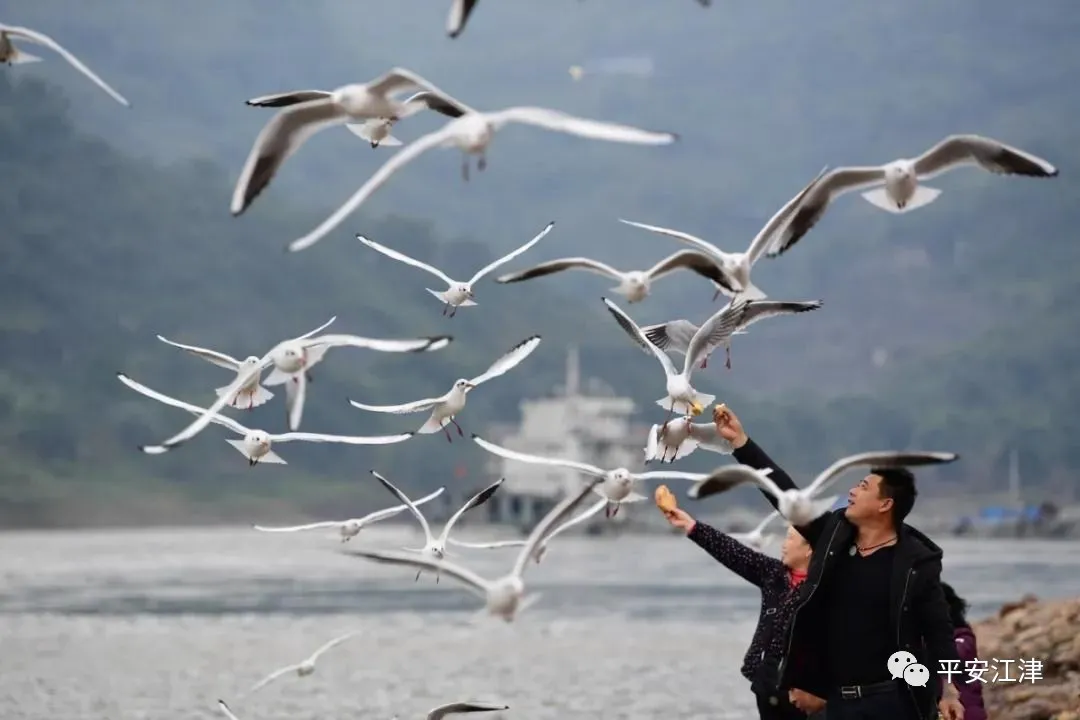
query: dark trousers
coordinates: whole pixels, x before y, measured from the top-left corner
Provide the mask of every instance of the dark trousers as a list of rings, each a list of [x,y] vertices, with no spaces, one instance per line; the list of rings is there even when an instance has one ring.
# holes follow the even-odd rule
[[[777,690],[767,693],[755,693],[760,720],[807,720],[807,715],[789,702],[786,690]]]
[[[876,692],[864,692],[860,697],[844,698],[838,690],[828,696],[825,711],[826,720],[915,720],[913,710],[904,688],[894,681],[878,684],[885,689],[875,688]]]

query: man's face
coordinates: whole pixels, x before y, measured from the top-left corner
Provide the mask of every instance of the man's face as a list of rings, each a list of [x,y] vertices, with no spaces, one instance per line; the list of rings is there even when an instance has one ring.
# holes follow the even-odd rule
[[[868,474],[848,492],[848,504],[845,510],[845,517],[854,522],[874,517],[891,510],[892,502],[891,498],[883,498],[880,493],[881,476],[873,474]]]

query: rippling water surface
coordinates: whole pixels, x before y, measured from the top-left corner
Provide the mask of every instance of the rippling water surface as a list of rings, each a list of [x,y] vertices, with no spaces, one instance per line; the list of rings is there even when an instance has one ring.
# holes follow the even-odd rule
[[[66,720],[219,718],[214,702],[223,697],[242,720],[422,717],[432,706],[459,699],[483,699],[508,703],[510,711],[472,718],[605,719],[749,718],[757,715],[738,669],[756,619],[757,593],[683,538],[663,536],[607,538],[561,537],[527,576],[527,584],[544,597],[510,625],[494,619],[475,620],[478,601],[450,581],[433,578],[340,555],[341,542],[324,533],[270,535],[243,528],[0,534],[0,718]],[[972,603],[975,618],[1028,591],[1047,598],[1073,593],[1080,564],[1080,542],[944,540],[946,576]],[[253,683],[277,667],[298,662],[327,640],[354,628],[361,634],[323,655],[314,674],[301,680],[291,674],[251,696],[244,695]],[[507,571],[516,550],[462,550],[464,562],[485,576]],[[417,543],[406,525],[369,528],[351,544],[392,547]],[[462,528],[462,539],[479,539],[481,528]]]

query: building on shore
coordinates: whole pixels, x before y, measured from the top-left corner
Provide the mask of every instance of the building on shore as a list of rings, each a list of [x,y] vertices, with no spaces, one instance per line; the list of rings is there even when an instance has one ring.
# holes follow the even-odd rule
[[[524,400],[520,405],[521,418],[518,424],[505,423],[488,426],[483,435],[492,442],[519,452],[578,461],[605,468],[625,467],[633,469],[641,466],[648,426],[630,422],[636,406],[631,399],[617,396],[611,388],[595,377],[582,382],[577,347],[571,347],[567,354],[565,383],[554,390],[551,396]],[[512,461],[491,454],[483,471],[486,478],[506,477],[506,485],[486,504],[488,520],[493,523],[510,525],[526,532],[569,491],[580,488],[583,475],[570,469]],[[585,531],[595,531],[601,525],[586,523]],[[627,517],[622,513],[613,517],[612,522],[618,523]],[[596,521],[607,521],[602,512]]]

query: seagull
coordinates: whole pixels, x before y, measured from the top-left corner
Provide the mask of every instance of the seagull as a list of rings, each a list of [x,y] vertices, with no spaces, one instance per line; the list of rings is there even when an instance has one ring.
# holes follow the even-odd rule
[[[717,284],[714,301],[721,293],[739,299],[765,299],[767,295],[751,282],[751,267],[759,258],[775,241],[776,235],[782,230],[798,204],[806,194],[825,173],[827,168],[823,168],[816,177],[772,216],[751,242],[747,250],[741,253],[728,253],[721,250],[714,245],[694,235],[671,229],[618,218],[622,223],[668,236],[692,246],[714,259],[726,272],[738,287],[738,291],[733,293],[723,285]]]
[[[253,529],[263,532],[294,532],[333,527],[338,528],[341,536],[341,541],[345,542],[358,535],[363,528],[369,525],[392,517],[407,509],[408,505],[399,505],[371,513],[360,518],[354,518],[342,521],[327,521],[287,527],[269,527],[257,525],[253,525]],[[415,501],[415,505],[419,506],[439,496],[446,490],[443,486],[433,492]]]
[[[449,715],[478,712],[490,712],[508,710],[510,706],[487,703],[481,703],[468,701],[451,703],[439,706],[429,711],[425,720],[440,720]],[[392,720],[398,720],[396,714]]]
[[[469,569],[446,560],[439,560],[415,554],[354,550],[341,552],[387,564],[406,565],[447,575],[464,584],[466,589],[484,599],[486,608],[489,613],[510,622],[514,619],[518,612],[533,604],[540,597],[535,594],[528,598],[524,598],[523,574],[537,547],[557,525],[563,521],[601,481],[595,477],[579,491],[564,498],[533,528],[510,573],[495,580],[489,580],[481,577]]]
[[[726,306],[725,310],[734,314],[733,331],[722,342],[726,353],[725,367],[731,369],[730,348],[731,336],[739,333],[753,323],[764,318],[805,312],[820,308],[823,301],[784,301],[762,300],[733,301]],[[669,322],[640,328],[647,339],[659,349],[685,355],[692,339],[699,328],[684,318]],[[705,369],[708,357],[702,360],[700,367]]]
[[[700,448],[704,450],[721,454],[730,454],[734,451],[730,442],[719,436],[714,423],[693,423],[691,416],[672,418],[665,427],[655,424],[650,428],[645,451],[645,464],[656,459],[659,451],[660,463],[670,463],[683,458]]]
[[[346,436],[301,432],[291,432],[279,434],[271,434],[261,430],[247,428],[231,418],[216,413],[211,416],[211,422],[221,425],[242,436],[242,439],[227,439],[226,441],[248,459],[249,467],[260,463],[287,464],[285,460],[276,454],[272,449],[273,444],[295,441],[350,444],[355,445],[381,445],[397,443],[409,439],[414,433],[380,436]],[[208,410],[168,396],[144,386],[122,373],[117,373],[117,377],[126,385],[139,393],[168,405],[183,409],[197,416],[202,416]]]
[[[277,344],[246,374],[241,374],[219,396],[216,402],[208,408],[192,423],[159,445],[141,446],[141,450],[148,454],[162,454],[186,442],[203,430],[238,390],[272,364],[275,368],[291,375],[291,381],[286,384],[286,405],[289,429],[296,430],[301,420],[306,392],[307,378],[303,371],[307,365],[309,352],[312,347],[323,345],[327,347],[355,347],[393,353],[434,351],[446,347],[453,339],[449,336],[439,336],[402,340],[376,339],[350,335],[323,335],[311,337],[290,339]]]
[[[467,282],[460,282],[452,279],[439,269],[369,239],[359,234],[355,235],[358,240],[373,249],[389,257],[409,265],[425,270],[446,282],[449,288],[442,292],[426,288],[428,292],[443,302],[443,315],[455,316],[458,307],[476,306],[472,287],[487,274],[525,252],[550,232],[554,225],[553,221],[548,223],[542,231],[531,240],[508,254],[490,263],[478,271]]]
[[[239,720],[232,712],[228,706],[224,701],[219,699],[218,704],[219,710],[230,720]]]
[[[329,641],[319,648],[309,657],[297,664],[286,666],[275,671],[254,685],[248,693],[254,692],[287,673],[294,672],[300,677],[305,677],[310,675],[314,672],[317,659],[325,652],[358,634],[358,631],[352,631]]]
[[[812,190],[799,203],[782,234],[774,239],[768,253],[769,257],[776,257],[787,251],[818,222],[833,199],[848,192],[874,186],[879,187],[862,193],[863,198],[878,208],[896,214],[912,211],[935,201],[942,191],[919,185],[920,181],[932,178],[959,166],[974,164],[994,174],[1049,178],[1058,176],[1058,169],[1043,159],[990,138],[969,134],[948,136],[915,159],[905,157],[877,167],[839,167],[829,172],[815,183]]]
[[[262,369],[244,385],[229,404],[233,407],[241,407],[238,403],[240,397],[248,396],[247,410],[263,404],[273,397],[272,393],[260,385],[282,385],[292,376],[274,367],[268,377],[260,382]],[[219,366],[236,371],[238,376],[247,373],[260,362],[257,356],[250,356],[241,361],[219,352],[195,346],[181,344],[170,340],[158,334],[157,339],[165,343],[188,351]],[[315,345],[307,347],[304,367],[307,383],[312,382],[311,368],[324,358],[328,345]],[[297,340],[303,340],[318,334],[337,320],[335,316],[321,326],[298,337]],[[228,388],[216,388],[218,396]]]
[[[421,548],[402,548],[410,552],[416,552],[436,560],[441,560],[447,555],[446,546],[450,531],[454,525],[464,513],[483,504],[492,497],[503,483],[505,479],[500,479],[473,496],[449,518],[438,538],[432,535],[429,524],[417,507],[403,492],[378,473],[372,470],[371,474],[387,489],[402,501],[420,524],[425,536],[425,545]],[[417,570],[416,581],[420,576],[423,570]],[[436,571],[436,581],[438,584],[439,577]]]
[[[326,95],[286,105],[271,118],[256,138],[233,193],[230,210],[234,216],[241,214],[268,185],[282,164],[311,136],[325,127],[370,119],[390,118],[400,120],[430,107],[429,103],[422,100],[409,103],[391,99],[393,94],[418,87],[443,98],[451,105],[456,102],[422,77],[404,68],[393,68],[385,74],[367,83],[343,85]]]
[[[0,62],[9,65],[25,64],[42,61],[42,58],[24,52],[13,43],[13,39],[22,40],[45,46],[56,52],[77,70],[82,73],[123,106],[130,106],[129,102],[71,53],[50,37],[40,32],[23,27],[0,24]]]
[[[389,134],[396,121],[393,117],[367,118],[359,123],[346,123],[345,127],[354,134],[368,141],[373,149],[381,146],[399,146],[403,143]],[[321,90],[301,90],[263,96],[247,100],[244,104],[255,107],[286,107],[309,101],[332,98],[334,92]],[[430,109],[451,118],[460,116],[464,110],[440,96],[425,90],[416,93],[403,101],[404,105],[411,107],[417,103],[421,103]]]
[[[607,508],[609,504],[607,499],[603,498],[587,509],[573,518],[564,522],[552,531],[537,547],[533,555],[534,560],[538,565],[546,553],[548,543],[557,535],[593,517],[601,510]],[[458,541],[451,538],[448,543],[457,546],[478,549],[495,549],[509,547],[520,547],[526,544],[526,540],[507,540],[482,543]]]
[[[581,118],[554,110],[537,107],[520,106],[487,113],[468,108],[462,116],[449,121],[440,129],[416,139],[389,158],[356,193],[319,226],[303,237],[291,242],[286,249],[292,252],[301,251],[316,243],[339,225],[398,170],[428,150],[438,147],[455,147],[463,152],[462,177],[467,181],[469,177],[469,155],[479,155],[478,169],[482,171],[486,166],[486,152],[496,133],[508,123],[521,123],[596,140],[649,145],[667,145],[679,138],[674,133],[650,131],[623,125]]]
[[[697,416],[715,400],[715,396],[698,392],[690,385],[690,378],[695,367],[719,345],[729,339],[734,327],[736,314],[727,305],[709,318],[695,333],[689,344],[681,372],[677,371],[666,353],[647,339],[640,327],[616,305],[606,298],[602,298],[604,303],[620,325],[646,354],[650,353],[658,359],[665,371],[667,395],[655,402],[669,411],[663,427],[665,430],[674,413]]]
[[[457,38],[463,31],[470,15],[475,7],[477,0],[453,0],[451,6],[447,21],[447,34],[452,39]]]
[[[740,484],[751,483],[774,497],[780,514],[793,525],[800,527],[807,525],[831,509],[839,494],[822,499],[817,496],[846,470],[854,467],[889,468],[910,467],[950,463],[959,458],[957,453],[916,451],[871,451],[848,456],[838,460],[817,476],[806,489],[780,490],[767,474],[744,465],[728,465],[716,470],[704,480],[691,487],[688,492],[689,498],[700,499],[726,491]]]
[[[582,257],[563,258],[542,263],[528,269],[504,275],[496,279],[496,283],[514,283],[571,269],[582,269],[611,277],[620,283],[610,290],[621,294],[631,303],[640,301],[649,295],[652,281],[681,269],[687,269],[728,288],[731,292],[735,292],[730,280],[719,265],[708,256],[694,250],[684,250],[668,256],[648,270],[622,272],[598,261]]]
[[[484,449],[503,458],[529,463],[568,468],[601,480],[595,491],[607,500],[606,517],[613,517],[622,503],[638,502],[644,500],[645,496],[633,490],[635,481],[650,480],[681,479],[699,482],[710,476],[705,474],[663,470],[640,473],[634,473],[623,467],[607,470],[588,464],[569,460],[550,458],[523,453],[498,446],[473,433],[472,440]]]
[[[729,536],[746,545],[754,549],[759,551],[763,550],[768,541],[768,537],[763,534],[764,529],[777,518],[780,517],[779,511],[775,510],[768,515],[753,529],[746,533],[730,533]]]
[[[447,426],[452,423],[457,429],[459,436],[463,436],[463,430],[456,421],[456,416],[465,408],[468,392],[485,382],[502,375],[519,364],[535,350],[541,340],[540,335],[534,335],[517,344],[497,360],[482,374],[470,380],[458,379],[447,393],[439,397],[423,399],[400,405],[380,406],[363,404],[350,399],[348,403],[359,409],[376,412],[399,414],[419,412],[431,410],[430,418],[415,432],[422,434],[431,434],[443,430],[449,443],[453,441]]]

